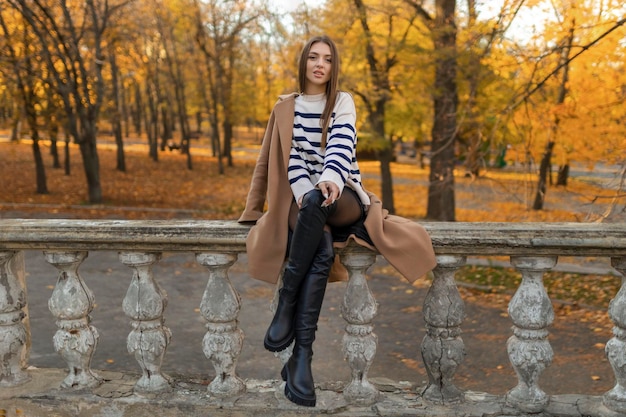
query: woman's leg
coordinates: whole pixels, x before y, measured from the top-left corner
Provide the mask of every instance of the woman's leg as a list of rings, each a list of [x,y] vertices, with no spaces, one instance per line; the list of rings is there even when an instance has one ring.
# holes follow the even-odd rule
[[[329,231],[325,231],[316,254],[306,275],[302,282],[298,297],[293,325],[295,336],[295,343],[291,358],[280,373],[285,381],[285,394],[290,401],[303,406],[315,406],[316,402],[315,387],[311,369],[313,353],[312,347],[315,337],[319,317],[331,268],[334,261],[334,252],[332,235]]]
[[[359,198],[355,191],[350,188],[345,187],[340,198],[334,204],[334,210],[329,213],[327,220],[326,231],[331,229],[327,226],[338,227],[345,227],[351,225],[359,220],[363,214],[363,208]],[[295,229],[299,213],[299,209],[295,201],[292,202],[289,214],[289,225],[291,231]]]
[[[363,209],[361,201],[355,191],[350,188],[345,187],[340,198],[335,202],[336,208],[329,216],[326,223],[332,227],[344,227],[352,225],[360,219],[363,214]]]
[[[264,345],[267,349],[274,352],[282,350],[289,346],[294,337],[294,329],[293,325],[297,301],[302,283],[309,273],[311,266],[315,263],[317,268],[330,271],[334,257],[332,246],[332,239],[322,239],[325,233],[325,226],[328,216],[335,211],[336,205],[321,207],[324,198],[319,190],[313,190],[305,195],[292,232],[288,261],[283,274],[283,285],[279,292],[278,305],[273,319],[266,333]],[[330,232],[326,232],[330,237]]]
[[[286,382],[285,387],[285,394],[289,400],[297,404],[305,406],[315,406],[316,402],[315,387],[311,369],[313,351],[312,346],[314,341],[329,274],[334,260],[334,252],[332,235],[327,226],[307,274],[302,281],[297,303],[294,321],[295,344],[291,358],[282,370],[281,375]],[[336,201],[326,220],[328,224],[339,226],[349,225],[360,219],[361,213],[361,208],[357,197],[352,190],[343,193],[341,198]],[[319,200],[315,203],[321,205],[324,199],[319,192]]]

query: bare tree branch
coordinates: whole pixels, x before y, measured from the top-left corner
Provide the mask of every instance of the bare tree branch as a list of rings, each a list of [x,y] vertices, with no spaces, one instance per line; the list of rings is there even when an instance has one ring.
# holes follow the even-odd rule
[[[567,59],[559,63],[559,65],[532,88],[527,91],[524,95],[512,104],[506,107],[503,111],[503,113],[507,113],[516,108],[544,86],[546,82],[557,74],[558,74],[560,70],[586,51],[595,45],[608,35],[622,26],[626,23],[626,18],[623,18],[615,23],[612,27],[587,44],[581,47],[581,50]]]

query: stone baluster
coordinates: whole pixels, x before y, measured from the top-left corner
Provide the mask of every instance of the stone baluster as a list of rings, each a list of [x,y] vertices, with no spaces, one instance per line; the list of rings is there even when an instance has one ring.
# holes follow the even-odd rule
[[[518,385],[508,392],[506,398],[508,403],[526,413],[538,413],[544,410],[549,402],[549,398],[540,388],[538,384],[539,375],[551,364],[554,354],[548,339],[548,326],[554,321],[554,311],[550,300],[543,284],[543,274],[555,266],[558,258],[554,256],[539,256],[535,257],[511,256],[511,263],[522,275],[522,282],[510,302],[508,309],[513,325],[513,334],[507,342],[507,348],[510,361],[518,377]]]
[[[130,318],[133,329],[129,334],[127,340],[127,346],[129,353],[133,353],[142,370],[142,375],[135,385],[135,391],[140,393],[165,391],[171,389],[171,379],[161,372],[162,361],[171,339],[170,329],[164,325],[163,313],[167,305],[167,294],[162,290],[154,279],[152,269],[153,265],[161,259],[161,253],[146,253],[126,252],[119,254],[120,261],[134,270],[131,282],[122,304],[124,312]]]
[[[26,295],[23,252],[0,251],[0,387],[6,387],[19,385],[30,380],[29,374],[25,371],[30,343],[30,336],[25,322],[27,302]]]
[[[422,356],[428,375],[429,383],[422,395],[424,399],[430,402],[440,404],[453,404],[463,401],[464,392],[455,386],[453,379],[457,369],[464,359],[465,354],[464,343],[461,337],[461,325],[465,317],[464,303],[460,295],[454,278],[456,271],[466,263],[466,256],[440,255],[437,259],[437,266],[433,269],[434,278],[425,298],[423,311],[427,331],[422,342],[421,349]]]
[[[373,330],[372,322],[377,313],[378,305],[368,286],[365,273],[376,260],[376,253],[353,253],[347,252],[342,255],[341,262],[348,269],[349,279],[344,296],[341,312],[347,324],[345,333],[343,337],[343,353],[351,369],[351,381],[344,390],[344,397],[349,403],[361,405],[369,405],[375,403],[380,395],[378,389],[368,381],[367,375],[377,349],[377,337]]]
[[[87,256],[87,251],[66,252],[62,251],[44,251],[46,261],[54,266],[60,271],[55,288],[48,302],[49,309],[56,319],[58,329],[53,338],[55,350],[61,355],[68,365],[69,373],[61,384],[62,388],[84,388],[97,386],[102,382],[101,378],[90,369],[91,361],[96,348],[99,336],[96,328],[90,325],[91,319],[89,315],[94,306],[94,296],[81,277],[78,272],[79,266]]]
[[[283,283],[284,271],[283,267],[276,286],[275,287],[274,296],[270,306],[270,310],[273,316],[277,310],[280,293]],[[273,352],[274,356],[280,360],[281,364],[281,369],[287,363],[290,358],[292,354],[295,343],[295,338],[290,345],[286,348],[278,352]]]
[[[611,258],[612,266],[622,274],[621,287],[614,299],[611,300],[608,311],[610,319],[614,322],[613,333],[614,337],[610,339],[605,348],[606,354],[614,372],[616,380],[615,386],[603,395],[603,402],[606,407],[618,413],[626,414],[626,256]]]
[[[225,397],[237,395],[243,393],[246,389],[245,384],[236,374],[236,364],[242,348],[244,335],[242,330],[238,326],[238,316],[240,309],[240,297],[230,282],[227,271],[237,259],[237,254],[223,253],[200,253],[196,255],[197,263],[207,267],[209,273],[209,279],[201,301],[200,309],[203,316],[207,321],[207,332],[203,340],[203,352],[212,363],[216,372],[216,376],[207,388],[209,392],[218,397]]]

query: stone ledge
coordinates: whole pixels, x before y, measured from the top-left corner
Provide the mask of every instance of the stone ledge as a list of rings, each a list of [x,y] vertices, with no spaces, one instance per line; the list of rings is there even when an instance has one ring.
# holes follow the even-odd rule
[[[206,388],[209,381],[180,378],[174,378],[174,387],[170,392],[146,395],[134,394],[133,387],[138,375],[104,371],[97,372],[106,381],[98,387],[90,390],[72,391],[58,389],[67,371],[60,369],[30,369],[31,381],[18,387],[3,388],[0,392],[0,411],[7,417],[148,417],[158,416],[177,417],[202,416],[223,417],[277,417],[302,415],[313,416],[332,415],[342,417],[397,417],[404,416],[427,417],[447,417],[454,416],[477,417],[520,416],[524,414],[506,405],[505,397],[477,392],[466,392],[464,403],[452,405],[441,405],[425,403],[419,394],[421,389],[410,384],[379,379],[370,379],[381,392],[381,399],[372,406],[356,406],[347,404],[341,392],[344,382],[319,384],[318,404],[315,408],[299,407],[286,400],[282,394],[283,382],[276,380],[246,380],[247,393],[235,398],[219,399],[209,395]],[[559,395],[553,396],[545,412],[533,415],[540,417],[616,417],[620,415],[603,407],[601,396]]]

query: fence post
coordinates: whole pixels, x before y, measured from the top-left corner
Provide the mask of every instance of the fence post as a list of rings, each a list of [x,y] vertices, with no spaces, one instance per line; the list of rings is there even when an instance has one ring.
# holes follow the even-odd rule
[[[622,276],[621,287],[614,299],[611,300],[608,311],[610,318],[615,325],[613,328],[613,336],[606,345],[605,349],[607,357],[611,365],[615,375],[616,383],[614,387],[603,395],[603,402],[606,407],[614,411],[621,413],[626,413],[626,256],[616,257],[611,259],[612,266],[619,271]]]
[[[437,259],[437,266],[433,269],[434,279],[424,301],[424,319],[426,323],[427,332],[422,341],[421,352],[428,375],[429,383],[423,394],[423,398],[431,402],[442,404],[457,403],[463,400],[464,393],[452,381],[458,367],[464,359],[465,354],[464,343],[461,337],[461,325],[465,317],[464,303],[460,295],[454,278],[456,271],[466,263],[466,257],[457,255],[439,255]]]
[[[368,381],[368,373],[377,349],[377,336],[373,332],[372,322],[377,312],[377,303],[368,287],[365,272],[376,260],[375,252],[365,253],[354,253],[346,252],[341,257],[341,262],[348,270],[349,278],[341,310],[343,318],[348,322],[343,339],[343,353],[351,369],[352,380],[344,390],[344,396],[348,402],[361,405],[369,405],[375,403],[380,395],[378,389]]]
[[[30,336],[27,324],[24,320],[27,306],[23,252],[9,251],[0,251],[0,387],[8,387],[22,384],[30,380],[29,374],[25,371],[30,345]]]
[[[506,398],[507,402],[523,412],[536,413],[543,411],[549,402],[549,397],[538,385],[539,375],[551,364],[554,354],[548,339],[548,326],[554,321],[554,313],[551,302],[543,284],[543,276],[545,272],[551,269],[556,265],[558,257],[554,256],[538,256],[534,257],[520,256],[511,256],[511,264],[522,273],[522,282],[510,302],[508,310],[510,318],[513,322],[513,334],[507,342],[507,349],[510,361],[518,377],[518,385],[507,393]]]
[[[230,282],[227,271],[237,259],[237,254],[223,253],[199,253],[195,255],[198,262],[209,270],[209,278],[201,302],[200,309],[203,316],[207,321],[207,332],[203,340],[203,351],[215,368],[216,376],[207,388],[209,392],[218,397],[225,397],[237,395],[243,393],[246,389],[245,383],[236,375],[236,365],[242,349],[244,335],[242,330],[238,327],[238,316],[240,309],[240,297]]]
[[[122,304],[123,310],[131,320],[133,329],[129,334],[127,340],[127,346],[129,353],[133,353],[142,370],[142,375],[135,385],[135,390],[139,392],[157,392],[171,389],[171,382],[169,377],[161,373],[161,367],[164,355],[171,339],[171,330],[164,325],[163,315],[167,304],[167,294],[159,286],[153,277],[152,266],[161,259],[161,253],[146,253],[124,252],[119,254],[120,261],[134,270],[131,282]]]
[[[61,387],[78,389],[97,386],[102,382],[101,378],[90,369],[91,361],[97,345],[99,335],[95,327],[90,325],[91,319],[89,315],[94,306],[94,296],[77,271],[79,267],[88,254],[86,251],[67,252],[63,251],[44,251],[45,260],[54,266],[60,271],[56,285],[48,302],[49,309],[56,319],[58,329],[53,338],[55,350],[61,355],[68,365],[68,374],[62,383]]]

